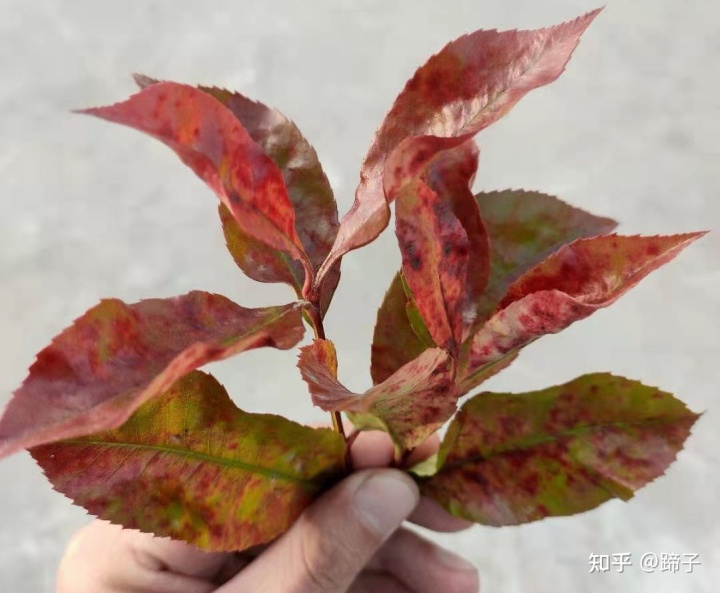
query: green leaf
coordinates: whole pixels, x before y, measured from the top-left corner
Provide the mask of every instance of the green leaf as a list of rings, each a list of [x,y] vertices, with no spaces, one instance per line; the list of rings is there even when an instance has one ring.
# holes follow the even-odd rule
[[[175,383],[160,397],[141,405],[121,428],[33,448],[31,453],[55,488],[98,517],[126,527],[186,541],[206,550],[237,551],[270,541],[285,531],[318,494],[343,475],[345,452],[344,439],[330,430],[305,427],[278,416],[246,413],[236,407],[220,383],[206,373],[193,371]]]
[[[455,411],[457,398],[452,386],[452,363],[447,353],[439,348],[426,349],[420,356],[405,365],[383,382],[360,394],[351,392],[337,380],[337,359],[334,346],[331,341],[317,339],[310,345],[302,348],[298,363],[303,378],[308,385],[314,404],[326,411],[342,411],[357,414],[358,426],[364,429],[377,429],[384,426],[399,449],[412,449],[423,442],[450,418]],[[378,418],[378,422],[368,416]]]
[[[0,422],[0,457],[22,449],[62,439],[80,436],[121,426],[138,406],[161,393],[186,373],[207,363],[224,359],[244,351],[265,346],[283,349],[291,348],[301,340],[304,330],[300,304],[253,309],[243,308],[223,296],[195,291],[182,296],[166,299],[148,299],[129,305],[117,299],[104,300],[88,311],[54,339],[51,344],[39,353],[25,381],[9,403]]]
[[[393,279],[390,286],[378,311],[371,349],[371,373],[373,384],[382,383],[404,365],[416,358],[429,347],[426,340],[416,334],[414,324],[424,324],[417,310],[406,294],[403,284],[402,272],[398,272]]]
[[[583,376],[563,385],[525,394],[480,393],[466,403],[451,424],[440,449],[437,474],[420,480],[422,493],[435,500],[453,514],[475,522],[495,526],[520,524],[550,516],[571,515],[592,509],[612,498],[630,499],[635,491],[663,474],[676,457],[698,416],[672,395],[627,379],[602,373]]]

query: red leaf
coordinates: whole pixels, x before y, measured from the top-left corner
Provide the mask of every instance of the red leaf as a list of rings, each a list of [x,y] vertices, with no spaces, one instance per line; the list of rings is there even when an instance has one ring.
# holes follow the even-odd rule
[[[698,416],[672,395],[627,379],[606,374],[594,374],[580,377],[564,385],[524,394],[481,393],[467,402],[450,425],[439,453],[437,474],[420,481],[423,494],[434,499],[453,514],[472,521],[495,526],[520,524],[550,516],[572,515],[591,509],[614,497],[629,500],[635,491],[663,474],[681,448]]]
[[[561,246],[578,238],[594,236],[610,232],[616,225],[615,221],[593,215],[568,205],[553,196],[521,190],[507,190],[502,192],[479,193],[474,198],[482,214],[482,218],[462,201],[467,210],[454,210],[469,236],[473,255],[468,260],[468,278],[482,279],[484,266],[480,265],[478,273],[472,271],[473,263],[484,261],[482,251],[486,233],[490,235],[490,277],[486,289],[480,293],[466,285],[467,301],[465,306],[478,316],[475,327],[479,330],[481,325],[496,308],[512,282]],[[419,316],[404,291],[401,276],[396,276],[378,312],[373,342],[371,371],[375,384],[383,381],[404,364],[416,357],[426,348],[433,346],[432,342],[421,338],[427,331],[414,331],[409,316]],[[463,190],[472,183],[474,167],[469,159],[462,166],[437,168],[433,162],[424,177],[447,196],[463,196]],[[474,381],[463,385],[463,393],[509,365],[517,354],[513,354],[474,377]],[[464,147],[472,147],[471,142],[456,149],[441,153],[434,162],[447,163],[455,156],[469,156],[470,152],[459,152]],[[473,228],[467,221],[479,220]],[[483,283],[478,279],[476,288]]]
[[[295,228],[305,251],[315,270],[319,269],[331,249],[339,226],[337,208],[332,190],[314,149],[293,122],[277,110],[237,93],[214,87],[199,86],[198,89],[217,99],[231,111],[252,138],[274,162],[281,171],[295,215]],[[241,228],[224,205],[220,204],[220,212],[229,251],[240,268],[250,277],[261,282],[284,282],[294,287],[297,294],[301,297],[304,281],[304,269],[299,261],[288,258],[283,251],[271,248],[256,239]],[[338,262],[323,283],[320,297],[322,313],[327,310],[340,278],[340,263]],[[134,79],[142,89],[160,81],[136,74]]]
[[[476,200],[471,191],[478,164],[479,151],[473,141],[469,141],[453,149],[442,152],[430,163],[424,175],[426,181],[442,200],[448,201],[456,218],[460,221],[467,234],[469,245],[467,273],[463,289],[463,326],[462,341],[467,337],[472,321],[477,318],[478,306],[486,289],[490,268],[490,248],[488,234]]]
[[[573,207],[550,195],[522,190],[506,190],[499,192],[482,192],[475,196],[490,239],[490,275],[486,289],[476,301],[476,314],[475,332],[479,330],[496,309],[511,284],[531,268],[539,263],[563,245],[580,238],[590,237],[610,233],[617,223],[613,220],[596,216]],[[474,373],[471,380],[463,382],[460,393],[466,393],[509,365],[517,358],[518,352],[514,351],[484,366],[482,370]],[[464,348],[461,354],[460,368],[466,367],[466,357],[469,353],[469,348]]]
[[[340,256],[373,240],[387,226],[389,219],[388,201],[392,201],[406,183],[422,172],[438,152],[460,145],[504,115],[529,91],[552,82],[562,73],[582,34],[600,11],[596,10],[571,22],[535,31],[479,31],[461,37],[450,43],[418,70],[398,97],[377,133],[363,164],[353,206],[342,220],[336,241],[320,274]]]
[[[312,275],[311,267],[295,228],[295,216],[281,172],[275,164],[253,140],[238,119],[216,99],[206,93],[189,86],[167,82],[152,85],[124,102],[109,106],[84,110],[82,112],[131,127],[153,136],[173,149],[188,166],[213,189],[245,232],[263,243],[301,261],[308,274]]]
[[[596,216],[573,207],[552,196],[536,192],[520,190],[504,190],[506,191],[478,193],[475,197],[490,238],[491,250],[491,271],[487,289],[478,301],[479,319],[485,321],[497,307],[511,284],[531,268],[542,261],[562,246],[575,240],[610,233],[618,225],[614,220]]]
[[[315,497],[343,475],[345,451],[343,439],[331,430],[305,427],[278,416],[246,413],[236,407],[222,386],[212,376],[194,370],[173,384],[167,392],[139,407],[121,427],[93,435],[40,446],[30,451],[55,488],[98,517],[126,527],[186,541],[206,550],[236,551],[267,542],[286,531]]]
[[[455,215],[451,203],[442,199],[425,183],[419,180],[405,186],[396,206],[396,231],[403,259],[403,274],[412,293],[418,309],[422,316],[435,343],[453,353],[457,353],[457,348],[463,339],[465,330],[474,319],[464,319],[465,291],[470,245],[466,231]]]
[[[409,318],[409,312],[414,306],[406,294],[403,284],[402,275],[400,271],[394,278],[378,311],[371,351],[371,376],[374,384],[382,383],[400,368],[414,359],[432,345],[427,343],[415,331]]]
[[[55,338],[51,344],[39,353],[24,383],[11,400],[0,422],[0,457],[20,449],[118,427],[144,402],[163,392],[176,380],[192,370],[209,362],[223,359],[247,350],[265,346],[287,349],[298,343],[305,333],[299,304],[248,310],[222,296],[197,291],[169,299],[149,299],[130,305],[116,299],[103,300]]]
[[[670,260],[705,233],[689,233],[680,235],[653,237],[628,237],[613,235],[578,240],[562,248],[517,280],[510,288],[500,305],[500,309],[473,338],[468,369],[464,374],[464,391],[473,381],[474,374],[510,355],[542,335],[559,332],[574,322],[587,317],[598,309],[610,305],[648,274]]]
[[[463,281],[462,311],[463,335],[470,327],[466,321],[476,317],[476,304],[480,301],[487,279],[489,264],[487,235],[475,199],[470,190],[478,163],[478,151],[474,142],[470,141],[454,149],[443,152],[431,163],[424,175],[425,181],[444,203],[444,210],[453,212],[447,216],[455,225],[459,222],[468,237],[467,277],[456,279]],[[411,290],[400,273],[396,276],[378,312],[372,348],[372,360],[371,373],[375,384],[386,379],[404,364],[415,358],[427,348],[435,346],[426,323],[418,309]],[[421,279],[416,278],[416,284],[424,285]],[[426,274],[433,275],[428,269]],[[437,299],[442,303],[442,296]]]
[[[316,152],[294,123],[279,111],[256,101],[251,100],[238,93],[216,88],[202,86],[198,88],[216,98],[232,112],[253,139],[275,163],[281,171],[295,215],[295,227],[305,251],[316,270],[323,263],[334,242],[339,224],[337,208],[332,189],[320,163]]]
[[[648,274],[671,260],[690,244],[706,233],[696,232],[667,236],[642,237],[613,235],[578,240],[563,247],[517,280],[509,289],[500,306],[504,308],[529,294],[547,290],[559,290],[585,304],[605,305],[619,297]]]
[[[451,361],[446,352],[438,348],[426,350],[417,358],[404,366],[385,381],[375,386],[363,394],[352,393],[337,380],[337,359],[332,341],[316,340],[312,344],[301,349],[298,367],[311,392],[314,404],[326,411],[340,411],[369,414],[378,419],[397,444],[405,449],[411,449],[422,443],[451,417],[456,408],[456,399],[452,386],[452,376]]]

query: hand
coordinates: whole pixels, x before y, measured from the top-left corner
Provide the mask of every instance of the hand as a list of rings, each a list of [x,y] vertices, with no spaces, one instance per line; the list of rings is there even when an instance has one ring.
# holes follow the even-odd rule
[[[479,587],[477,571],[470,563],[400,526],[405,519],[437,531],[457,531],[468,526],[466,522],[453,517],[429,500],[420,500],[415,483],[401,471],[385,469],[392,457],[392,446],[384,433],[366,432],[359,435],[352,449],[354,467],[362,470],[350,476],[311,505],[288,531],[271,544],[241,554],[207,553],[185,543],[121,528],[103,521],[95,521],[75,535],[67,549],[58,572],[58,593],[346,593],[475,593]],[[417,449],[413,457],[419,461],[437,450],[437,439],[432,439]]]

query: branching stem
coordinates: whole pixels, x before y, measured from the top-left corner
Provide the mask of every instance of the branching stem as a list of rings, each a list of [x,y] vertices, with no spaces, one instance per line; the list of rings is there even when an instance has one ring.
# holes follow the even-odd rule
[[[325,340],[326,338],[321,316],[319,310],[318,302],[311,302],[311,306],[306,309],[310,317],[315,333],[315,338]],[[347,443],[347,438],[342,421],[342,417],[340,412],[336,411],[334,412],[330,412],[331,416],[333,429],[340,434]]]

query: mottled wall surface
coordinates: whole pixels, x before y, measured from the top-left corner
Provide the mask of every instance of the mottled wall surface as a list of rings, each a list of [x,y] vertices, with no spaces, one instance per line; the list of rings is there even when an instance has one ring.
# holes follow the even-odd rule
[[[360,161],[377,124],[414,68],[446,41],[475,28],[529,28],[556,23],[596,6],[591,0],[312,1],[114,2],[107,0],[0,0],[0,404],[20,384],[34,355],[54,335],[101,297],[115,296],[131,301],[150,296],[168,296],[199,288],[222,293],[250,307],[292,298],[285,287],[257,285],[241,275],[224,249],[212,194],[162,145],[127,129],[71,114],[69,109],[117,101],[134,90],[128,73],[137,71],[163,78],[228,86],[278,107],[294,119],[316,147],[335,188],[342,213],[350,207]],[[520,391],[562,382],[584,372],[608,370],[660,386],[681,396],[696,410],[706,410],[677,465],[628,504],[616,501],[582,516],[505,529],[476,528],[460,535],[437,537],[467,555],[480,567],[486,593],[562,593],[569,592],[711,593],[720,577],[720,532],[716,504],[720,490],[720,398],[717,390],[720,307],[720,232],[708,236],[612,306],[559,335],[543,338],[488,387]],[[715,0],[613,0],[588,32],[562,80],[525,98],[510,116],[478,137],[483,152],[476,188],[524,187],[558,194],[577,206],[620,219],[623,233],[657,233],[720,228],[720,100],[720,7]],[[25,453],[0,462],[0,591],[52,592],[55,568],[69,534],[89,519],[50,487]],[[344,259],[344,278],[328,318],[327,330],[338,346],[341,377],[351,389],[368,386],[369,343],[375,311],[400,260],[392,233],[387,231],[375,244]],[[325,419],[310,403],[290,352],[256,351],[211,367],[243,409],[279,412],[307,422]],[[697,553],[702,564],[692,573],[643,572],[638,564],[644,553]],[[633,553],[633,567],[590,575],[589,554]]]

